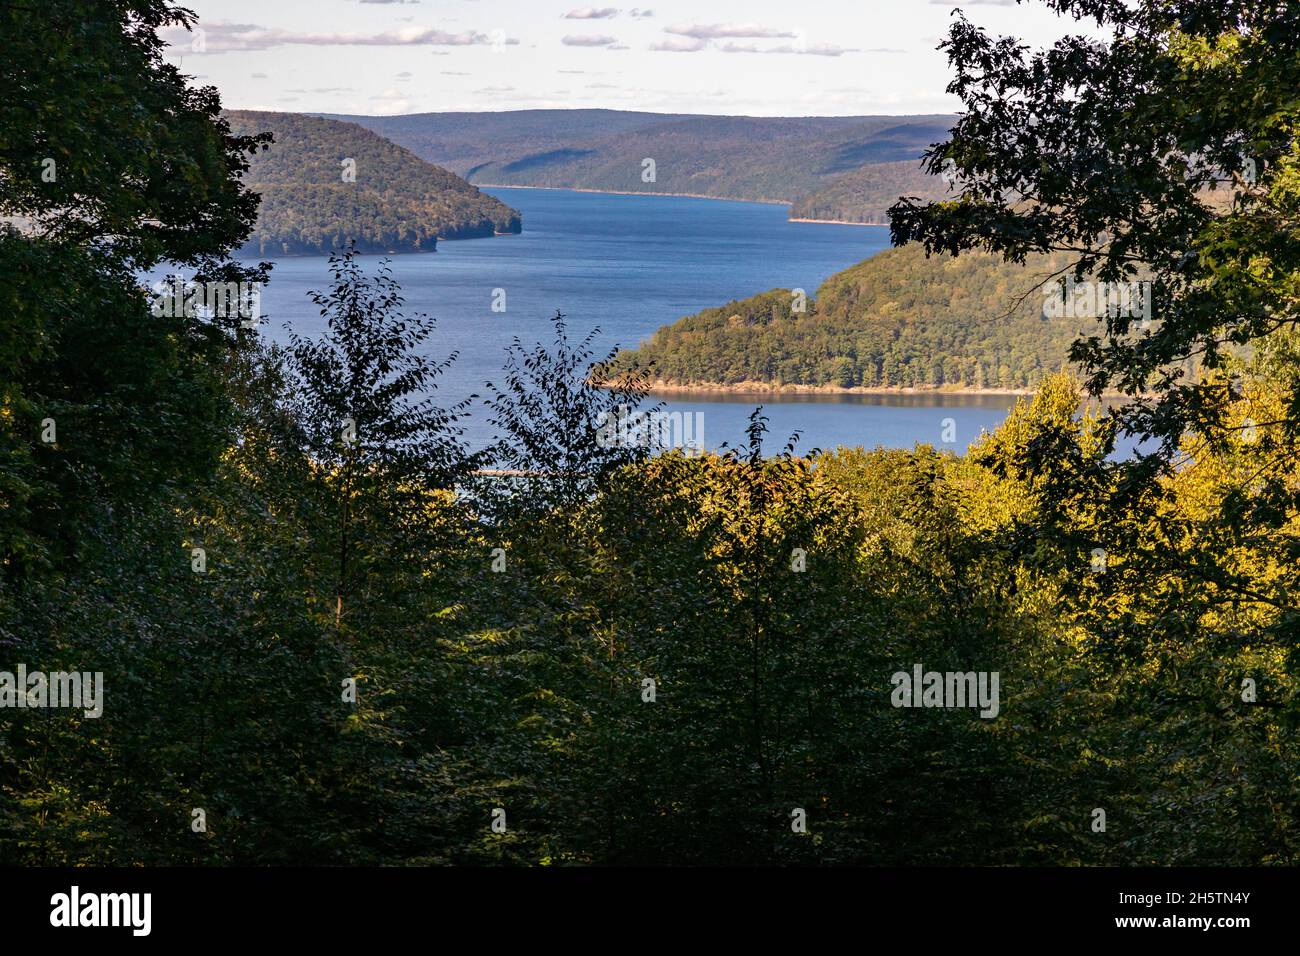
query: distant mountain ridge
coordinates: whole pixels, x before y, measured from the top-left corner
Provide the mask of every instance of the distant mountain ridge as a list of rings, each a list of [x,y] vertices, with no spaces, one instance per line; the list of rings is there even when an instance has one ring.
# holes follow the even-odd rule
[[[487,113],[429,113],[390,117],[325,114],[373,130],[430,162],[438,163],[479,184],[589,189],[619,192],[700,195],[722,198],[793,203],[793,217],[866,221],[905,194],[933,198],[943,194],[942,182],[920,170],[920,157],[931,144],[944,141],[955,117],[947,115],[816,117],[760,117],[629,112],[610,110],[525,110]]]
[[[522,230],[520,214],[446,169],[432,164],[360,125],[302,114],[228,110],[224,115],[236,134],[270,131],[276,136],[270,149],[253,157],[244,181],[263,197],[256,228],[242,250],[246,255],[271,256],[330,252],[352,241],[363,252],[432,251],[438,239],[475,238]]]

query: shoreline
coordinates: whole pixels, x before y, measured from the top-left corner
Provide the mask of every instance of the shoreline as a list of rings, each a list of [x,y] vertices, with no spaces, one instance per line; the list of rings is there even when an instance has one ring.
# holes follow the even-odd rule
[[[787,200],[768,200],[746,199],[705,194],[669,192],[643,192],[574,187],[546,186],[536,186],[484,183],[470,183],[476,187],[482,189],[496,188],[501,189],[519,189],[548,190],[609,195],[689,198],[736,202],[791,206],[793,201]]]
[[[717,383],[699,383],[687,385],[657,380],[648,384],[649,394],[671,396],[745,395],[768,396],[801,395],[916,396],[945,397],[1033,397],[1039,388],[980,388],[939,386],[851,387],[753,382],[727,384]],[[1107,392],[1100,397],[1104,400],[1127,398],[1122,392]],[[1081,389],[1080,396],[1086,399],[1090,398]]]
[[[829,219],[805,218],[787,218],[788,222],[802,223],[846,225],[857,226],[870,226],[888,228],[889,223],[877,223],[845,220]]]
[[[471,183],[478,189],[516,189],[547,190],[608,195],[688,198],[785,206],[789,209],[793,206],[793,200],[776,200],[744,199],[735,197],[706,194],[671,192],[640,192],[577,187],[541,186],[482,183]],[[883,227],[888,228],[888,223],[867,222],[850,220],[791,217],[787,213],[787,222],[801,223]]]
[[[787,383],[779,384],[759,382],[729,383],[696,383],[687,385],[657,380],[649,384],[649,392],[663,394],[759,394],[892,395],[972,395],[997,397],[1033,395],[1037,389],[980,389],[965,387],[952,388],[943,386],[849,387]]]

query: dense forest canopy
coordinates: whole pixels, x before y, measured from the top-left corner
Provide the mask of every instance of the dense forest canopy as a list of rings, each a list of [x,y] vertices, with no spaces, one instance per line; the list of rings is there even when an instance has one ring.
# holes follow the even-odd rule
[[[1042,288],[1063,264],[1043,255],[1022,266],[985,254],[930,258],[916,245],[888,250],[830,277],[814,294],[778,289],[700,312],[658,330],[649,341],[620,355],[620,364],[647,366],[657,380],[674,385],[796,385],[835,388],[911,388],[948,387],[1015,390],[1036,387],[1047,375],[1067,368],[1069,345],[1080,335],[1096,330],[1096,317],[1045,314]]]
[[[228,111],[225,116],[238,135],[271,131],[275,139],[267,150],[252,156],[244,184],[262,197],[257,225],[243,252],[263,256],[328,252],[355,244],[360,251],[433,251],[438,239],[474,238],[521,230],[520,214],[447,170],[426,162],[381,137],[354,124],[299,114]]]
[[[1051,0],[1058,11],[1094,17],[1114,33],[1114,47],[1070,37],[1046,53],[982,34],[958,16],[948,50],[967,111],[940,152],[966,177],[960,197],[896,210],[895,235],[956,256],[929,265],[970,275],[985,300],[1015,283],[987,258],[1068,255],[1121,280],[1136,257],[1158,281],[1152,327],[1112,318],[1070,351],[1090,390],[1123,385],[1132,400],[1119,412],[1084,414],[1079,380],[1051,374],[965,456],[928,447],[811,452],[768,432],[760,409],[727,451],[698,455],[610,445],[597,437],[608,414],[646,401],[645,378],[610,364],[557,316],[546,343],[516,343],[480,404],[441,407],[436,320],[409,313],[387,268],[346,251],[314,296],[324,327],[276,349],[231,314],[156,316],[138,276],[168,261],[209,281],[265,281],[270,270],[234,261],[259,212],[243,172],[267,140],[233,131],[212,88],[197,88],[164,61],[156,30],[191,18],[165,0],[0,5],[8,95],[0,100],[0,212],[32,225],[0,234],[0,863],[31,865],[530,865],[649,864],[1294,865],[1300,861],[1300,506],[1296,99],[1300,13],[1293,4],[1184,0]],[[19,671],[101,674],[103,707],[60,707],[11,679]],[[928,672],[998,679],[998,706],[977,708],[946,693],[899,696],[899,677]],[[887,292],[908,321],[926,321],[903,297],[933,293],[917,266],[917,282],[879,286],[837,276],[815,308],[856,309],[855,297]],[[1201,207],[1202,183],[1247,144],[1263,162],[1226,210]],[[822,312],[788,314],[778,289],[739,328],[816,325]],[[467,410],[487,415],[498,439],[482,454],[466,453],[460,423]],[[1125,428],[1167,440],[1152,454],[1112,456]],[[884,259],[903,272],[921,260],[907,248]],[[1222,146],[1209,173],[1185,159]]]

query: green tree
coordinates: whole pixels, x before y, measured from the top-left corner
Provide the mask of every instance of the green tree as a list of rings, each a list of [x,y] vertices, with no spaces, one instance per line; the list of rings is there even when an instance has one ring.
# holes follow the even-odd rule
[[[6,4],[0,11],[0,31],[5,37],[5,99],[0,108],[0,216],[14,220],[0,229],[0,304],[8,316],[0,340],[0,459],[6,463],[4,487],[10,503],[0,520],[5,574],[14,575],[36,564],[66,560],[95,508],[156,495],[164,485],[210,473],[230,432],[233,411],[220,383],[227,357],[249,337],[237,329],[238,315],[156,317],[136,276],[165,261],[190,270],[201,280],[259,282],[266,270],[238,268],[227,256],[249,233],[259,200],[238,182],[248,157],[267,137],[235,137],[221,118],[214,88],[191,89],[176,69],[164,62],[157,27],[190,23],[191,14],[162,0],[128,0],[112,4],[56,0],[47,4]]]
[[[408,317],[401,311],[403,300],[386,259],[372,279],[364,274],[354,249],[330,257],[333,285],[328,291],[311,293],[326,320],[326,333],[314,340],[290,331],[286,356],[291,371],[291,410],[301,432],[304,453],[318,466],[334,500],[337,570],[335,590],[337,620],[341,622],[347,600],[354,592],[359,561],[367,573],[376,574],[386,546],[384,535],[367,537],[367,522],[377,522],[384,533],[395,533],[402,518],[418,523],[430,495],[451,490],[470,467],[457,422],[472,402],[471,397],[444,411],[435,404],[436,379],[455,361],[455,353],[439,363],[417,351],[436,328],[433,320],[423,315]],[[359,547],[370,552],[356,556]]]

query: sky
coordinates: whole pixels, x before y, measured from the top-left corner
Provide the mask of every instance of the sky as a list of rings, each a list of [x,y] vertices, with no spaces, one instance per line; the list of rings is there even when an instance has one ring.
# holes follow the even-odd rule
[[[1034,47],[1087,28],[1056,15],[1036,0],[781,0],[639,0],[647,6],[588,6],[553,0],[184,0],[199,18],[194,34],[172,27],[168,59],[203,84],[216,85],[227,108],[385,115],[425,112],[594,107],[669,112],[779,116],[942,113],[956,111],[959,102],[944,92],[951,75],[944,52],[934,49],[946,34],[955,6],[990,33],[1015,35]]]

